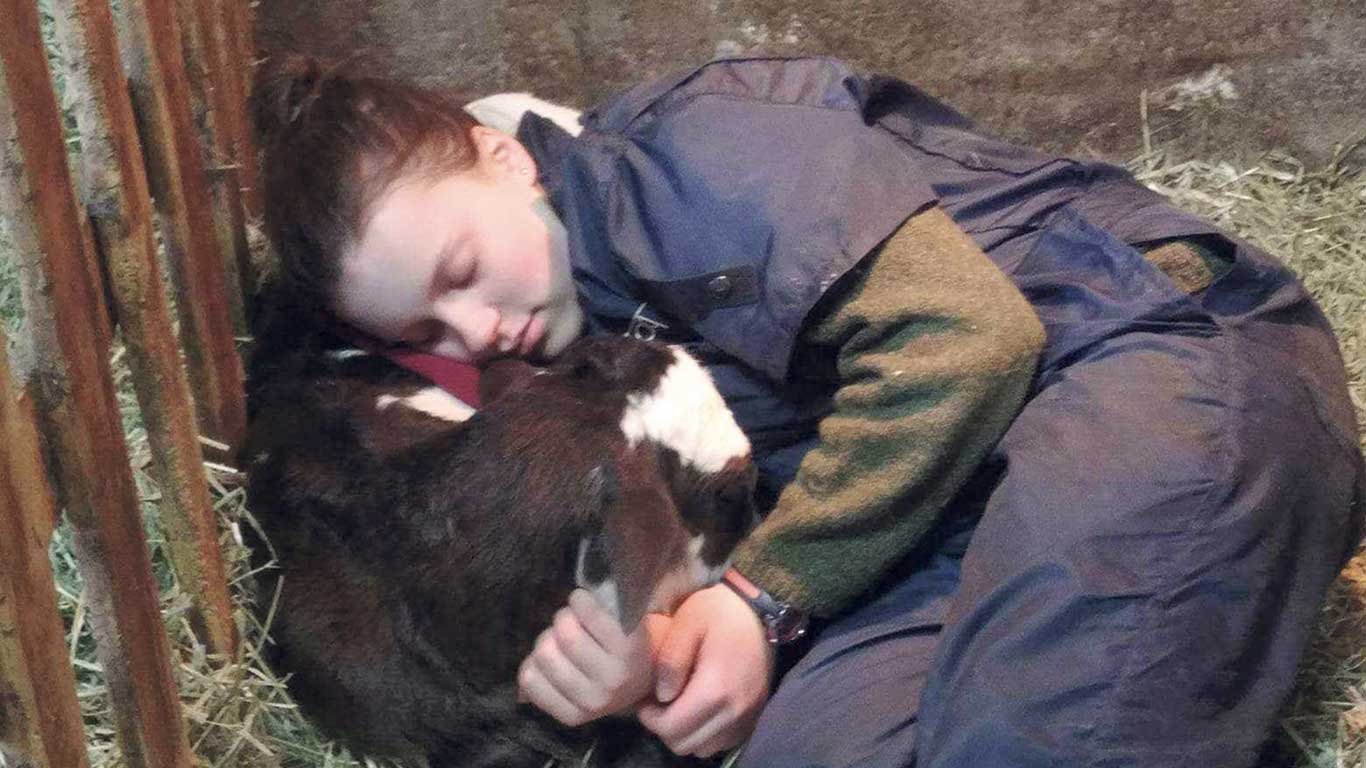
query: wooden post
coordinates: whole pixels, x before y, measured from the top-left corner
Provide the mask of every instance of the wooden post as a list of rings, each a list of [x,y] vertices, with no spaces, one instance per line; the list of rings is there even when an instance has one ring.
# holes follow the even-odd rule
[[[236,107],[234,136],[237,143],[235,156],[239,165],[239,180],[243,183],[244,205],[249,219],[260,221],[263,212],[261,181],[258,152],[252,128],[247,117],[246,106],[254,76],[256,52],[253,30],[252,12],[253,3],[246,0],[214,0],[222,14],[225,37],[223,71],[227,74],[223,80],[229,91],[229,101]]]
[[[55,509],[30,412],[20,404],[9,369],[4,330],[0,327],[0,435],[4,436],[6,448],[0,455],[0,745],[18,752],[31,768],[85,768],[89,765],[85,747],[82,716],[75,693],[75,679],[67,653],[63,624],[56,605],[54,581],[48,555]]]
[[[235,202],[236,231],[241,240],[236,244],[237,270],[244,304],[250,317],[250,303],[254,297],[257,280],[245,229],[247,213],[246,203],[247,185],[255,185],[255,180],[247,181],[247,173],[256,174],[257,166],[248,126],[245,121],[247,96],[242,84],[242,71],[234,54],[234,41],[222,0],[195,0],[196,12],[201,32],[209,43],[212,60],[209,65],[213,86],[213,111],[216,127],[214,137],[226,180],[231,184],[232,198]],[[227,0],[226,4],[245,7],[247,3],[242,0]]]
[[[52,4],[56,28],[68,61],[66,92],[80,133],[83,164],[81,199],[92,218],[124,343],[162,494],[161,520],[170,559],[180,583],[195,603],[192,624],[210,652],[234,655],[237,639],[214,511],[204,472],[189,385],[182,368],[155,248],[151,204],[126,81],[119,63],[113,19],[106,0],[58,0]]]
[[[224,260],[216,239],[210,189],[192,117],[188,83],[182,60],[182,43],[171,0],[125,0],[121,4],[121,31],[122,51],[147,164],[151,190],[162,218],[177,287],[182,343],[185,348],[200,421],[206,433],[236,449],[246,429],[242,363],[235,346]]]
[[[250,0],[192,0],[202,28],[212,33],[212,79],[222,98],[215,101],[214,111],[223,135],[228,138],[227,151],[233,162],[245,216],[258,219],[261,213],[257,193],[259,185],[259,161],[247,110],[254,61],[250,31]],[[244,283],[250,291],[256,284],[253,266],[249,263],[243,270]]]
[[[204,8],[207,0],[175,0],[174,8],[182,46],[190,108],[197,129],[211,195],[211,202],[219,248],[225,256],[226,286],[234,327],[239,335],[247,334],[245,300],[250,294],[244,270],[251,268],[237,167],[233,157],[235,150],[226,91],[220,76],[221,50],[224,40],[216,8]]]
[[[67,167],[61,120],[50,79],[34,0],[0,0],[0,170],[0,208],[38,237],[49,294],[33,301],[47,305],[50,324],[29,318],[37,347],[56,361],[28,386],[38,399],[53,458],[58,495],[72,523],[74,545],[90,599],[92,623],[125,761],[130,768],[190,768],[193,762],[178,701],[166,632],[162,619],[107,356],[97,330],[90,325],[88,309],[102,291],[91,279],[92,244],[82,228]]]

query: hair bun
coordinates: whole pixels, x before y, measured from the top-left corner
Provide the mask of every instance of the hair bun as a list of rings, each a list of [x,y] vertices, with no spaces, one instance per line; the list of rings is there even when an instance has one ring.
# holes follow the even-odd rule
[[[256,76],[251,97],[251,113],[255,129],[262,144],[270,143],[305,116],[321,93],[328,79],[330,68],[314,57],[301,54],[288,54],[282,57],[273,58],[263,65]]]

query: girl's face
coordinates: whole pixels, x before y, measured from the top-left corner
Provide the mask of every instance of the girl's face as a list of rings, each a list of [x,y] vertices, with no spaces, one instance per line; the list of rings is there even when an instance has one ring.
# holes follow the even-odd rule
[[[342,318],[378,338],[407,344],[448,358],[477,363],[499,356],[554,357],[581,333],[582,317],[572,281],[565,236],[543,198],[532,159],[513,137],[481,127],[472,134],[481,153],[474,168],[432,179],[399,179],[374,204],[357,241],[343,258],[337,308]]]

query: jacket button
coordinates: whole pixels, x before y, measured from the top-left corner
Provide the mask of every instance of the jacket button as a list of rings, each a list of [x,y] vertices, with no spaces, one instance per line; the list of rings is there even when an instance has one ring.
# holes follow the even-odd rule
[[[718,275],[710,280],[707,285],[707,291],[713,298],[718,300],[725,299],[732,292],[732,281],[727,275]]]

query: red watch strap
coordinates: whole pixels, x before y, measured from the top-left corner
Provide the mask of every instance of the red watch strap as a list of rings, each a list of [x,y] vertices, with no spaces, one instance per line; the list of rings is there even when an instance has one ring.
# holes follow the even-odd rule
[[[808,620],[806,613],[776,599],[768,593],[755,585],[738,571],[731,567],[722,578],[722,583],[748,603],[758,616],[765,629],[768,642],[775,645],[782,645],[805,636]]]
[[[742,597],[746,597],[752,600],[757,598],[761,595],[762,591],[740,572],[734,568],[729,568],[723,576],[723,580],[727,582],[731,587],[738,590]]]

